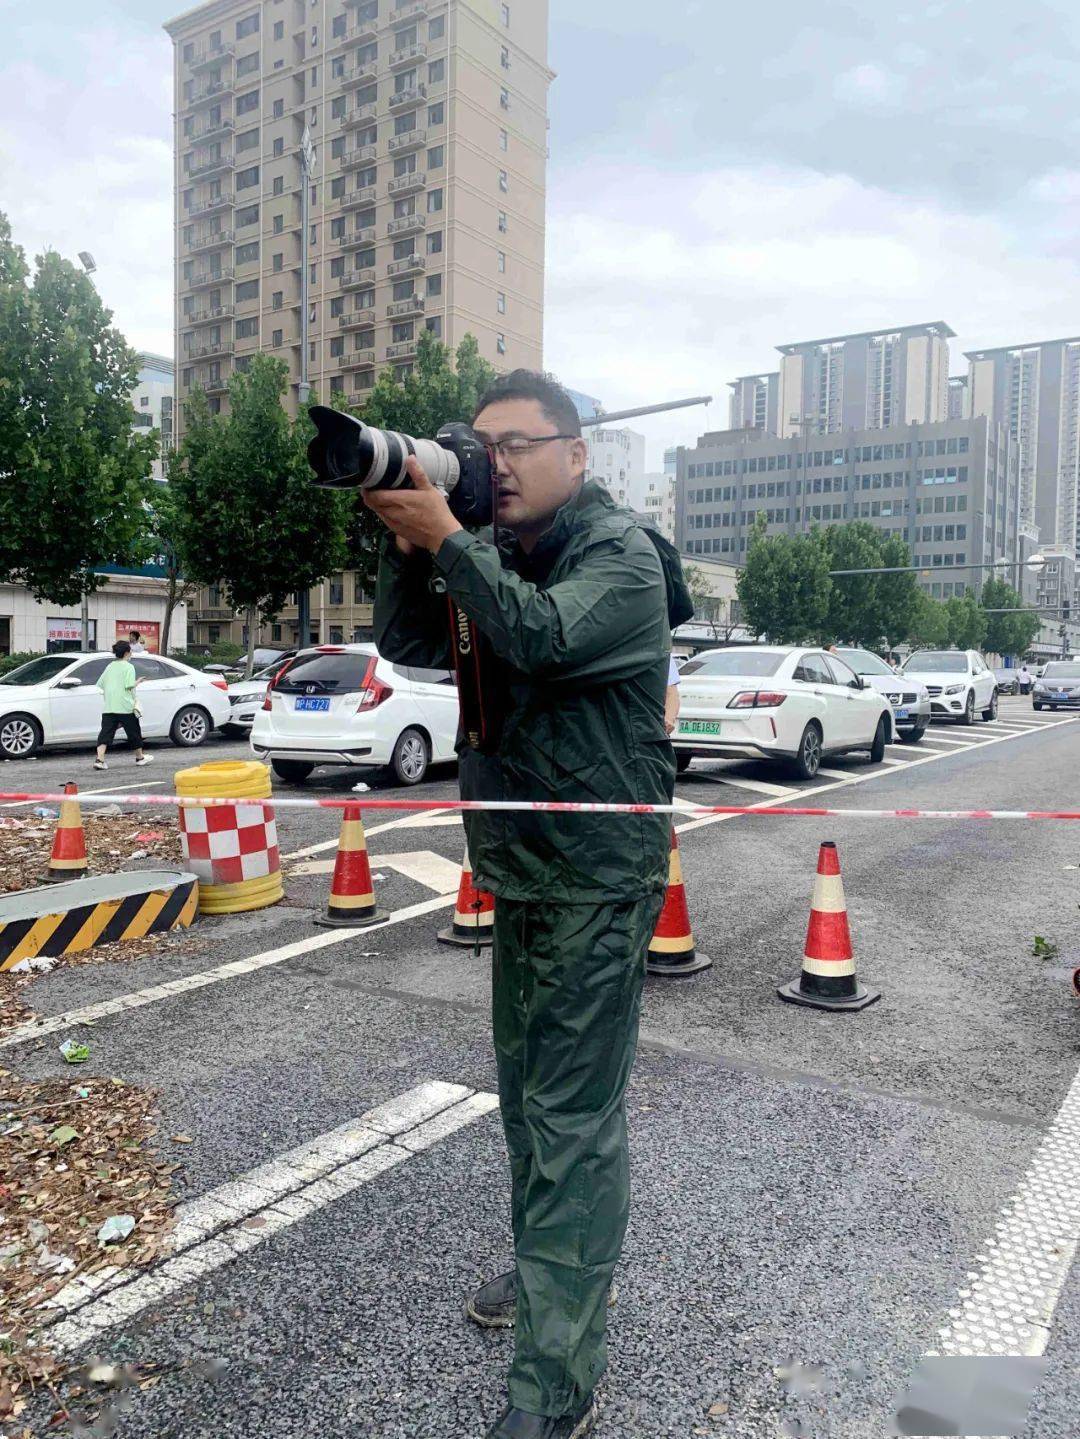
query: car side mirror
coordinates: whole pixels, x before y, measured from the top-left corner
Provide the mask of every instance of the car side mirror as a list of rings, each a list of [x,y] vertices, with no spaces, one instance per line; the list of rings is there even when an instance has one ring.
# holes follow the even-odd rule
[[[864,690],[866,687],[866,683],[863,677],[856,675],[853,680],[854,681],[849,682],[850,687],[860,690]]]
[[[72,677],[69,677],[58,680],[56,688],[60,689],[69,690],[82,687],[83,682],[76,678]]]

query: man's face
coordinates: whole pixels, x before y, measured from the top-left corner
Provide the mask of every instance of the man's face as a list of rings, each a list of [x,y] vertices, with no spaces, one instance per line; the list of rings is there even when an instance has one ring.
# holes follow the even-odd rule
[[[498,516],[500,524],[522,537],[539,536],[549,527],[555,514],[578,491],[586,464],[586,447],[582,438],[554,439],[508,456],[497,451],[496,463],[499,483]],[[501,441],[539,439],[559,433],[559,427],[548,418],[537,400],[507,399],[489,405],[475,417],[474,428],[483,443],[492,444]]]

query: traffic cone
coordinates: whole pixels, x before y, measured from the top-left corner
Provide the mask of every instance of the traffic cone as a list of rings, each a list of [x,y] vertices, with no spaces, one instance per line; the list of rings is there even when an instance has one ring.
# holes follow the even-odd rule
[[[473,883],[470,858],[466,847],[462,868],[452,925],[437,934],[438,942],[449,945],[478,949],[492,945],[495,901],[491,893],[477,889]]]
[[[821,844],[801,973],[799,978],[778,989],[779,998],[789,1003],[828,1010],[861,1010],[880,998],[880,992],[869,989],[857,981],[838,854],[835,843],[827,842]]]
[[[669,867],[669,881],[662,910],[647,955],[646,972],[657,976],[682,976],[697,973],[712,966],[712,959],[696,951],[690,922],[676,833],[672,828]]]
[[[88,865],[81,810],[77,797],[78,791],[75,782],[67,782],[64,787],[64,794],[69,797],[62,802],[49,864],[44,878],[48,882],[59,882],[74,879],[85,875]]]
[[[1072,985],[1075,993],[1080,997],[1080,967],[1074,970],[1072,977]]]
[[[315,922],[319,926],[358,928],[383,922],[389,917],[376,906],[360,806],[349,805],[344,810],[338,849],[332,881],[327,915],[316,917]]]

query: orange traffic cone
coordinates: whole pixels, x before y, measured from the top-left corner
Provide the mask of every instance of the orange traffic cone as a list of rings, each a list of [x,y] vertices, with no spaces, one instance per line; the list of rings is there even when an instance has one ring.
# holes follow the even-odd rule
[[[88,866],[86,846],[80,807],[77,797],[78,791],[75,783],[67,782],[64,787],[64,795],[71,796],[62,802],[48,869],[44,877],[47,882],[57,882],[69,880],[85,875]]]
[[[1080,997],[1080,967],[1074,970],[1072,977],[1072,985],[1075,993]]]
[[[491,893],[477,889],[473,883],[470,858],[466,847],[452,925],[436,934],[439,943],[477,949],[490,946],[493,942],[494,911],[495,901]]]
[[[348,805],[344,811],[327,915],[316,917],[315,923],[324,927],[339,927],[358,928],[382,922],[389,917],[376,906],[360,806]]]
[[[696,951],[690,922],[676,834],[672,828],[669,867],[669,882],[659,920],[648,950],[646,972],[653,975],[682,976],[697,973],[712,966],[712,959]]]
[[[880,992],[866,988],[857,981],[838,854],[834,842],[821,844],[800,978],[778,989],[779,998],[789,1003],[828,1010],[861,1010],[880,998]]]

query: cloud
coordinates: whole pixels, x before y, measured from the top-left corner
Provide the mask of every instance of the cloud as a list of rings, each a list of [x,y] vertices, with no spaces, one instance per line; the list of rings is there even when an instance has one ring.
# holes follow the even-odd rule
[[[832,90],[838,100],[850,104],[894,107],[902,103],[907,90],[906,83],[902,77],[874,63],[863,63],[844,71],[837,76]]]

